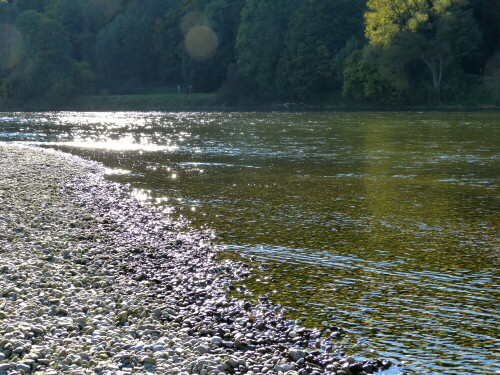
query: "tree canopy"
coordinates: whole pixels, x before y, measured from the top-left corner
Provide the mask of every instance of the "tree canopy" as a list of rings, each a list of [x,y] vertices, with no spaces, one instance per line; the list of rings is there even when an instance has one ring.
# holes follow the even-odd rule
[[[365,14],[366,22],[366,35],[371,44],[382,47],[382,49],[399,49],[402,56],[404,55],[407,62],[417,57],[425,64],[431,73],[433,86],[436,91],[436,98],[439,104],[441,85],[443,75],[447,67],[454,62],[478,50],[481,37],[466,0],[368,0],[369,11]]]
[[[320,102],[332,97],[353,103],[394,104],[399,105],[458,100],[457,91],[489,99],[498,94],[500,47],[500,4],[494,0],[144,0],[0,0],[0,101],[24,102],[41,98],[57,101],[85,94],[139,94],[159,89],[176,92],[219,92],[221,99],[235,104],[280,101]]]

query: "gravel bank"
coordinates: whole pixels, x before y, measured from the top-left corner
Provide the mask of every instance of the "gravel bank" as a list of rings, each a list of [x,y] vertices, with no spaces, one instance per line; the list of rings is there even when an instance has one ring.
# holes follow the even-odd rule
[[[233,283],[251,274],[250,265],[229,261],[217,262],[217,248],[210,243],[210,234],[191,230],[126,196],[122,187],[104,180],[101,166],[67,155],[47,150],[0,145],[0,374],[229,374],[367,374],[390,367],[390,362],[381,360],[357,362],[335,346],[335,337],[342,333],[333,326],[326,337],[318,331],[304,329],[282,316],[282,309],[262,297],[259,304],[228,298],[227,291],[234,288]]]

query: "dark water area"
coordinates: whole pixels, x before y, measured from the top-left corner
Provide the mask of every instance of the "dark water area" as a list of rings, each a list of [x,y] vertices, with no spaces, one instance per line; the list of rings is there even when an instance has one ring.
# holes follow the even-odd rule
[[[273,300],[287,306],[292,316],[313,327],[338,326],[345,332],[338,342],[354,357],[382,357],[396,360],[410,374],[500,374],[500,262],[499,249],[500,217],[500,113],[409,113],[141,113],[129,112],[107,113],[62,112],[58,113],[0,113],[0,141],[17,142],[52,147],[104,163],[110,179],[130,186],[131,195],[163,209],[171,216],[187,218],[194,226],[214,229],[218,243],[225,244],[228,254],[244,258],[256,266],[257,274],[246,283],[255,296],[270,293]]]

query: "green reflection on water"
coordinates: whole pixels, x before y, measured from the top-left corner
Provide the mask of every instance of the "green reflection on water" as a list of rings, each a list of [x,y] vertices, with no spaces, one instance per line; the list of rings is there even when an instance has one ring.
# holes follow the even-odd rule
[[[188,217],[194,225],[214,228],[221,243],[229,245],[228,256],[255,257],[254,266],[264,263],[268,266],[245,284],[256,294],[272,293],[272,299],[289,307],[292,316],[303,319],[304,324],[319,327],[324,321],[344,328],[348,334],[340,340],[352,354],[392,356],[415,363],[422,361],[423,367],[443,374],[450,365],[456,373],[470,373],[471,369],[492,370],[498,360],[500,316],[496,307],[500,296],[497,288],[500,265],[498,254],[499,208],[498,186],[500,129],[497,113],[244,113],[240,114],[199,114],[176,119],[175,115],[159,115],[144,126],[113,127],[114,140],[132,134],[132,142],[176,146],[155,152],[139,149],[112,150],[61,146],[66,150],[101,161],[108,167],[124,169],[132,173],[111,175],[110,179],[129,184],[147,200],[163,205],[175,215]],[[100,132],[95,130],[79,132],[80,139],[97,138]]]

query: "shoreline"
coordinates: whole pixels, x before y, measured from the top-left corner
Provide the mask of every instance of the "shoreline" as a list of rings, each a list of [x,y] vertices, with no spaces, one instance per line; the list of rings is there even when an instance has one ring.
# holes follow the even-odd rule
[[[216,103],[214,97],[204,98],[212,94],[192,94],[192,99],[189,95],[185,95],[180,99],[170,96],[166,99],[156,95],[127,95],[78,97],[62,102],[56,102],[43,100],[11,105],[0,102],[0,112],[41,112],[64,111],[99,112],[130,111],[149,112],[155,111],[164,112],[265,112],[273,111],[280,112],[391,112],[412,111],[435,112],[500,112],[500,105],[478,103],[470,105],[464,104],[442,104],[441,106],[425,105],[401,106],[380,106],[356,103],[354,104],[345,102],[336,104],[320,103],[307,104],[303,103],[282,103],[278,102],[242,105],[229,105]]]
[[[271,374],[304,375],[312,374],[363,375],[390,368],[391,362],[386,360],[357,361],[335,345],[335,338],[341,331],[333,326],[326,337],[317,330],[305,329],[283,316],[284,310],[261,296],[258,304],[227,297],[234,283],[251,275],[252,266],[244,263],[218,259],[219,248],[212,244],[209,233],[193,230],[126,196],[123,186],[104,180],[102,165],[56,151],[0,143],[0,263],[0,368],[0,375],[17,373],[54,375],[62,372],[77,375],[96,374]]]

